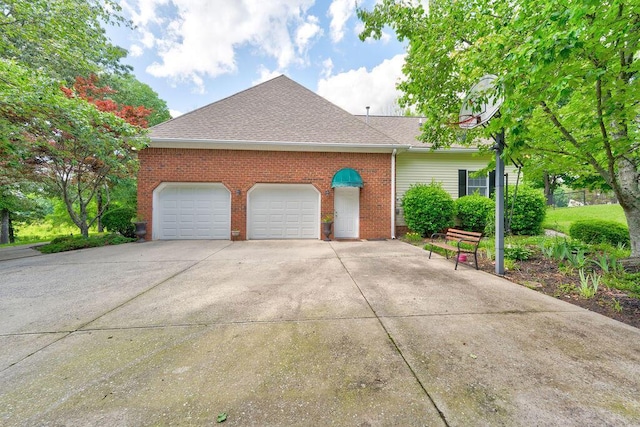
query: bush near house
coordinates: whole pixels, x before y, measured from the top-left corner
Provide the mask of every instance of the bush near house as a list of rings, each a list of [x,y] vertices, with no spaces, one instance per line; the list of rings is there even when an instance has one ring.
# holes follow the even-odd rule
[[[544,220],[546,212],[546,202],[544,194],[541,190],[532,188],[527,186],[519,186],[516,193],[516,188],[509,187],[509,198],[505,204],[505,213],[510,219],[510,232],[517,235],[537,235],[543,232],[542,224]],[[515,193],[515,202],[513,199]]]
[[[495,203],[492,199],[476,194],[459,197],[455,202],[457,217],[460,223],[461,228],[468,231],[483,232],[488,222],[488,219],[495,210]]]
[[[109,232],[117,232],[123,236],[132,238],[135,237],[135,228],[131,221],[135,217],[136,213],[134,209],[126,207],[120,207],[122,208],[109,209],[102,217],[102,223]]]
[[[606,243],[616,246],[620,244],[624,244],[628,247],[630,243],[629,236],[629,232],[627,227],[615,221],[597,220],[581,220],[573,223],[568,230],[571,237],[589,244]]]
[[[441,184],[437,183],[432,183],[428,185],[422,184],[415,184],[410,187],[404,195],[402,201],[402,206],[404,213],[404,217],[408,227],[412,230],[426,237],[436,232],[440,232],[454,225],[455,209],[455,204],[451,196],[443,189]]]

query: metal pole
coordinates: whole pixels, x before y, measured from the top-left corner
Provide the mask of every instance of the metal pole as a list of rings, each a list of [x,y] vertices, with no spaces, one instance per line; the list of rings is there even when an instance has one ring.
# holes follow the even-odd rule
[[[503,129],[495,136],[496,146],[496,160],[495,183],[495,199],[496,197],[495,209],[495,273],[499,275],[504,275],[504,176],[505,166],[502,158],[502,154],[504,146],[504,141],[505,135]]]

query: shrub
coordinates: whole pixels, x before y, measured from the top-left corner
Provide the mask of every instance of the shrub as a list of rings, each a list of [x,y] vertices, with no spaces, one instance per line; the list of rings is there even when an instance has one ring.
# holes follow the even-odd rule
[[[102,223],[109,232],[116,232],[126,237],[135,237],[135,228],[131,221],[135,217],[136,213],[132,208],[124,207],[111,209],[102,215]]]
[[[528,260],[532,255],[532,251],[524,246],[513,246],[509,245],[504,248],[504,257],[516,261],[521,261]]]
[[[457,218],[459,219],[461,228],[465,230],[479,232],[484,232],[486,226],[488,222],[488,218],[495,209],[495,203],[492,199],[476,194],[459,197],[455,202],[457,214]]]
[[[546,201],[542,191],[525,186],[519,186],[514,200],[515,187],[509,187],[509,199],[505,204],[505,212],[507,219],[511,213],[510,231],[514,234],[529,235],[537,235],[543,233],[542,225],[546,212]],[[513,212],[510,210],[513,205]]]
[[[570,226],[569,233],[572,238],[577,239],[588,244],[608,243],[614,246],[621,244],[628,246],[630,244],[628,228],[618,222],[602,220],[583,220],[575,222]]]
[[[412,230],[419,233],[423,236],[429,236],[434,233],[442,231],[449,227],[453,227],[455,212],[455,204],[451,196],[443,189],[441,184],[435,183],[429,185],[421,184],[416,184],[411,186],[404,195],[402,201],[402,206],[404,213],[404,217],[408,227]]]
[[[52,240],[49,244],[37,247],[40,252],[48,254],[86,248],[103,246],[108,245],[115,245],[135,241],[135,239],[126,237],[116,234],[106,234],[102,235],[92,236],[85,238],[82,235],[76,236],[59,237]]]

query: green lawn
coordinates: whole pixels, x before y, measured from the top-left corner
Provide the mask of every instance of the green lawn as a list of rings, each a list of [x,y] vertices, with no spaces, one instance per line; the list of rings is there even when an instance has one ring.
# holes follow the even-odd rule
[[[26,244],[50,241],[57,237],[73,235],[80,235],[80,230],[76,227],[65,225],[53,225],[49,220],[31,224],[15,224],[16,241],[14,245]],[[89,231],[91,234],[96,233],[95,227]]]
[[[546,229],[551,229],[565,233],[569,233],[569,228],[573,222],[580,220],[591,219],[596,219],[620,222],[622,224],[627,226],[626,218],[622,209],[617,203],[610,205],[593,205],[577,207],[553,208],[548,208],[543,226]]]

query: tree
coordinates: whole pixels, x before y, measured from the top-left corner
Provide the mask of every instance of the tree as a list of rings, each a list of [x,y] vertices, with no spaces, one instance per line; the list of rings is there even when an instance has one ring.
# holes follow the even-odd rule
[[[65,95],[57,81],[30,71],[11,61],[0,60],[0,75],[5,77],[0,95],[0,129],[4,130],[0,154],[5,165],[20,163],[26,165],[32,179],[47,185],[61,195],[71,219],[80,229],[83,236],[87,237],[89,228],[97,217],[90,218],[87,208],[98,191],[112,177],[127,177],[133,174],[137,165],[135,153],[146,144],[140,128],[109,112],[102,112],[94,104],[75,96]]]
[[[76,76],[105,71],[127,71],[130,67],[121,64],[119,60],[127,54],[125,50],[110,43],[101,25],[130,25],[120,14],[121,8],[116,0],[2,0],[0,16],[0,57],[13,60],[29,68],[43,72],[57,79],[71,83]]]
[[[171,118],[168,108],[165,101],[160,99],[157,93],[149,86],[139,81],[131,74],[107,74],[100,77],[100,83],[110,87],[115,91],[109,97],[115,102],[120,105],[142,106],[152,111],[148,117],[148,126],[153,126],[163,122]]]
[[[640,28],[640,2],[627,0],[581,1],[560,0],[556,2],[534,0],[452,2],[448,0],[431,0],[427,12],[422,6],[401,1],[383,0],[371,11],[359,10],[358,14],[365,26],[360,38],[381,37],[383,26],[390,25],[401,40],[409,40],[408,52],[403,70],[406,78],[398,87],[404,94],[400,101],[405,106],[413,106],[427,118],[422,139],[440,147],[454,143],[455,133],[448,124],[455,121],[461,102],[460,96],[482,75],[492,73],[498,75],[497,88],[505,98],[501,113],[477,136],[486,136],[502,129],[506,131],[508,145],[504,155],[523,158],[528,154],[544,154],[554,166],[561,166],[574,175],[597,174],[611,187],[625,213],[629,229],[632,256],[640,256],[640,152],[639,148],[640,86],[637,81]]]
[[[100,188],[105,182],[132,175],[135,166],[133,149],[143,145],[139,130],[112,115],[116,115],[131,123],[146,127],[149,116],[146,103],[155,110],[153,120],[163,121],[168,115],[166,106],[149,87],[139,82],[127,72],[131,67],[119,63],[127,51],[112,44],[106,36],[103,25],[130,25],[120,14],[121,8],[116,0],[6,0],[1,3],[0,32],[0,189],[27,180],[42,183],[40,187],[60,194],[73,220],[83,231],[93,220],[87,217],[87,208],[93,197],[102,194],[90,191],[92,181]],[[113,90],[98,86],[91,76],[84,81],[86,90],[95,89],[102,92],[92,94],[92,105],[77,98],[74,92],[72,100],[60,91],[61,86],[76,85],[76,76],[90,76],[96,74],[120,84]],[[63,171],[64,160],[75,165],[76,169]],[[119,98],[140,98],[140,103],[121,102]],[[135,94],[122,93],[130,88]],[[65,88],[70,96],[72,91]]]
[[[132,125],[144,128],[148,128],[148,118],[153,111],[143,106],[120,105],[111,98],[118,92],[108,86],[98,86],[98,77],[93,73],[89,78],[77,77],[72,89],[63,86],[61,89],[68,97],[73,97],[77,96],[93,104],[101,111],[111,113],[123,119]],[[109,204],[109,183],[106,179],[99,187],[95,189],[95,199],[97,206],[97,212],[95,217],[99,232],[103,232],[102,221],[102,215]],[[103,189],[106,193],[107,199],[105,204]],[[117,178],[125,178],[127,177],[119,176]],[[111,180],[116,177],[112,175]]]

